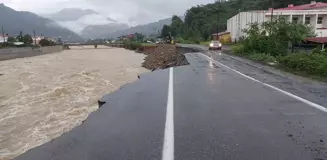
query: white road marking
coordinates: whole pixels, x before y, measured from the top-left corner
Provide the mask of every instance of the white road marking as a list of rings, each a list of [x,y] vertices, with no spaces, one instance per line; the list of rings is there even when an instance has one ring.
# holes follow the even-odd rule
[[[266,83],[260,81],[252,77],[246,75],[238,71],[223,64],[206,55],[202,54],[201,55],[203,56],[222,66],[235,72],[249,79],[264,85],[279,92],[291,97],[300,101],[304,103],[321,111],[326,112],[327,112],[327,108],[325,108],[325,107],[310,101],[300,97],[288,92],[278,88]]]
[[[174,160],[174,111],[173,104],[174,106],[174,100],[173,93],[174,95],[173,84],[173,68],[170,68],[169,71],[169,77],[168,96],[167,105],[166,118],[165,129],[164,142],[162,156],[162,160]]]

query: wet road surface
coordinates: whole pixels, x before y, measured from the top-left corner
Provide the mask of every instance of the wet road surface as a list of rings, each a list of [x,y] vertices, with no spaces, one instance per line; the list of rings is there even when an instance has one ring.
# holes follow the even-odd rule
[[[288,160],[292,159],[301,160],[310,160],[327,159],[326,137],[327,131],[327,117],[325,112],[285,94],[243,76],[200,53],[185,54],[191,65],[167,70],[158,71],[142,75],[140,80],[122,87],[119,91],[103,97],[100,101],[102,105],[100,109],[90,115],[86,121],[80,126],[58,138],[46,144],[31,150],[15,159],[17,160],[70,159],[82,160],[127,159],[167,159],[195,160],[216,159],[251,160],[255,159],[274,160]],[[167,97],[173,96],[173,103],[167,103]],[[172,150],[174,154],[170,155],[167,151]],[[173,87],[168,88],[170,83]],[[169,116],[172,112],[173,116]]]
[[[327,87],[326,83],[319,82],[309,79],[294,75],[289,73],[274,69],[274,68],[256,63],[246,59],[226,54],[220,51],[208,51],[208,48],[202,45],[186,44],[188,45],[184,44],[179,46],[181,46],[195,49],[200,51],[204,54],[217,61],[222,64],[241,72],[246,75],[254,78],[263,82],[274,86],[296,95],[317,103],[324,106],[327,106]],[[225,49],[229,47],[224,47]]]

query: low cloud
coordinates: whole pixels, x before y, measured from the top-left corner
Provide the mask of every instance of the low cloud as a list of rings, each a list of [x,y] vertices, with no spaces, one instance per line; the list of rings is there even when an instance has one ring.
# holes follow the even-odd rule
[[[52,1],[44,0],[0,0],[0,4],[2,2],[11,7],[18,10],[24,10],[31,11],[37,13],[49,13],[61,10],[60,9],[73,7],[85,9],[93,9],[101,14],[114,19],[120,22],[127,23],[133,25],[142,24],[159,20],[165,18],[171,17],[173,14],[178,15],[184,15],[185,11],[192,6],[210,3],[214,2],[214,0],[50,0]]]
[[[91,14],[93,15],[88,15],[84,16],[79,19],[75,21],[57,21],[57,23],[64,27],[65,27],[77,33],[81,33],[82,30],[86,27],[90,25],[103,25],[111,23],[113,23],[109,21],[108,22],[107,17],[101,15],[95,14]]]

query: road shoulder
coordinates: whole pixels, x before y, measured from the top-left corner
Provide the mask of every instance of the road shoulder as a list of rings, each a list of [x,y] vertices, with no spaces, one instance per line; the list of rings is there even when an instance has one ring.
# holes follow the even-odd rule
[[[323,106],[327,106],[327,84],[325,83],[294,75],[294,74],[284,72],[246,59],[225,54],[226,51],[219,52],[209,52],[206,46],[198,45],[180,45],[183,47],[187,47],[192,48],[196,51],[200,52],[221,63],[246,75],[255,79],[291,93],[300,97],[307,99]]]

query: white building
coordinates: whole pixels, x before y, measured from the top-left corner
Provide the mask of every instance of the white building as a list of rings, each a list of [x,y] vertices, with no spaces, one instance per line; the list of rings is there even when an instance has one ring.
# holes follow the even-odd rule
[[[0,43],[2,43],[7,42],[8,36],[6,34],[5,36],[1,35],[0,36]]]
[[[241,37],[246,35],[241,31],[249,26],[247,25],[254,22],[261,23],[267,21],[271,21],[271,15],[273,20],[283,17],[287,19],[291,22],[297,23],[301,23],[311,25],[318,38],[319,37],[327,37],[327,3],[324,3],[312,1],[310,4],[295,6],[291,4],[286,7],[287,8],[271,9],[263,11],[257,11],[241,12],[228,20],[227,23],[227,32],[230,32],[232,41],[236,41]]]

